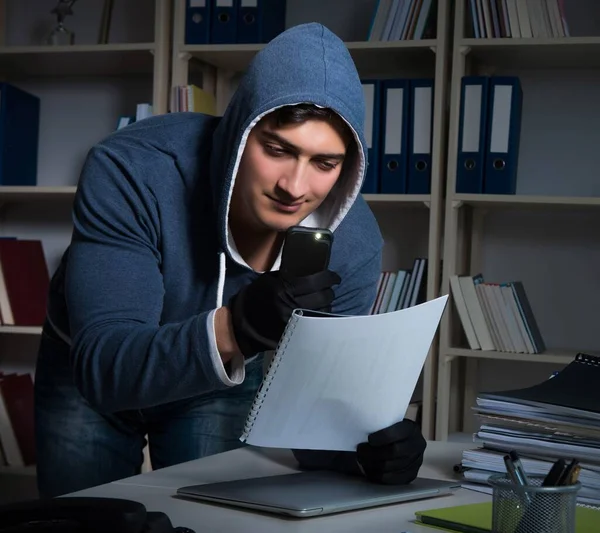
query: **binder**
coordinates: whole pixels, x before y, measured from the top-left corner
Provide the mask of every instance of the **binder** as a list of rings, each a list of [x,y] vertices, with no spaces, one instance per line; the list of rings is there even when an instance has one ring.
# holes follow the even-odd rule
[[[259,24],[259,4],[262,4],[261,0],[239,0],[239,7],[237,17],[237,42],[241,44],[259,43],[261,39],[260,32],[261,28]]]
[[[489,113],[486,158],[484,180],[484,194],[515,194],[520,140],[522,104],[522,88],[518,77],[491,77],[490,82]]]
[[[241,44],[262,43],[267,43],[275,37],[285,29],[286,0],[234,0],[238,2],[237,11],[237,42]]]
[[[285,27],[286,9],[286,0],[259,0],[259,20],[261,23],[260,38],[262,43],[267,43],[284,31]]]
[[[362,80],[362,85],[365,102],[365,115],[364,134],[367,146],[367,165],[365,179],[361,191],[364,194],[371,194],[378,193],[379,189],[379,148],[380,127],[379,122],[381,103],[381,80]]]
[[[4,81],[0,86],[0,185],[30,186],[37,184],[40,102],[38,97]]]
[[[210,15],[211,7],[211,0],[186,0],[185,25],[185,44],[208,44],[210,41],[210,27],[211,19]]]
[[[407,167],[409,104],[409,80],[395,79],[382,81],[382,122],[381,126],[382,136],[380,140],[381,184],[379,192],[389,194],[405,194],[407,187]]]
[[[237,10],[233,0],[209,0],[212,2],[211,25],[210,31],[212,44],[232,44],[236,43],[237,23]]]
[[[461,82],[461,100],[460,105],[456,187],[456,193],[471,194],[483,194],[484,172],[487,132],[489,84],[489,77],[483,76],[464,76]]]
[[[409,151],[407,193],[412,194],[430,194],[431,188],[431,145],[433,94],[433,79],[416,79],[410,81],[410,97],[411,105],[409,139]]]

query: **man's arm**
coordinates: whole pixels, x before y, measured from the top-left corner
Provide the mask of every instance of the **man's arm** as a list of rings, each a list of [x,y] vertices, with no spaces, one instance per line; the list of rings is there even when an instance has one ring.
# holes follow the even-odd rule
[[[160,324],[164,293],[161,265],[158,202],[151,192],[137,181],[128,161],[101,145],[91,150],[84,165],[74,206],[74,230],[67,268],[65,290],[71,337],[71,353],[75,382],[86,399],[96,408],[106,411],[137,409],[194,396],[207,391],[235,384],[243,379],[244,368],[234,365],[228,378],[219,355],[210,350],[209,330],[213,327],[213,314],[217,319],[215,337],[224,359],[232,359],[236,350],[221,327],[223,315],[213,310],[197,314],[177,323]]]

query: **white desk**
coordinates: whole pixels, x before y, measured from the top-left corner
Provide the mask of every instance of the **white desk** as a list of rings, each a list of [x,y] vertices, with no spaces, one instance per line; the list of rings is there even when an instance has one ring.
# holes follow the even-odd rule
[[[94,496],[123,498],[141,502],[150,511],[162,511],[169,516],[174,526],[184,526],[194,529],[196,533],[217,532],[253,532],[270,533],[284,531],[288,533],[371,533],[431,532],[435,530],[414,524],[414,513],[418,510],[489,501],[491,496],[461,489],[452,495],[393,505],[326,516],[303,519],[285,518],[248,510],[240,510],[183,499],[176,496],[176,489],[182,486],[244,478],[288,473],[297,471],[296,462],[291,452],[284,450],[271,450],[255,448],[243,448],[236,450],[121,480],[75,493],[69,496]],[[420,476],[441,479],[454,479],[453,465],[460,462],[465,443],[430,442],[426,451],[424,464],[420,472]]]

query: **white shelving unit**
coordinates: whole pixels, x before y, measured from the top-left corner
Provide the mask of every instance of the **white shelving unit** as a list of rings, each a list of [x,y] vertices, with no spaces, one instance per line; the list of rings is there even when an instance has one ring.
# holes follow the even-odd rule
[[[0,70],[3,80],[17,85],[30,83],[47,84],[59,82],[68,87],[69,83],[91,78],[118,82],[122,79],[136,77],[150,84],[154,114],[166,113],[168,101],[172,11],[172,0],[154,0],[153,42],[102,44],[77,44],[70,46],[46,46],[12,45],[6,42],[7,26],[14,23],[7,16],[9,4],[19,0],[0,0]],[[39,223],[40,236],[44,232],[44,213],[63,213],[63,218],[68,219],[77,185],[39,185],[35,186],[0,186],[0,234],[5,235],[12,232],[13,213],[21,209],[34,210],[39,214],[41,222],[31,222],[28,227]],[[15,359],[22,343],[32,346],[29,338],[41,335],[41,327],[24,327],[0,325],[0,369],[8,356]],[[0,467],[0,476],[9,475],[30,476],[35,475],[35,466],[23,467],[9,467]],[[69,125],[59,122],[51,125],[54,130],[53,136],[60,137]],[[43,174],[47,169],[38,164],[38,183],[45,183]],[[65,145],[65,158],[74,157]],[[29,352],[26,359],[31,360]],[[114,116],[115,125],[118,117]],[[35,226],[32,231],[36,234]]]
[[[596,69],[600,67],[600,37],[536,38],[465,38],[468,4],[467,0],[457,0],[454,16],[454,35],[450,97],[450,119],[448,131],[447,184],[445,211],[442,292],[450,294],[449,281],[451,275],[473,275],[481,272],[482,248],[485,237],[485,221],[487,216],[512,210],[534,214],[580,213],[585,210],[600,214],[600,196],[553,196],[529,194],[501,195],[455,194],[457,161],[461,80],[464,75],[493,75],[497,73],[566,69]],[[441,326],[436,415],[436,439],[446,440],[451,432],[463,430],[477,395],[478,363],[489,360],[506,361],[507,372],[519,372],[515,363],[545,363],[555,365],[567,365],[580,349],[575,346],[564,349],[549,348],[541,354],[506,353],[495,351],[470,350],[459,345],[464,343],[461,322],[451,300]],[[566,313],[566,309],[557,309],[557,313]]]
[[[389,216],[389,210],[428,209],[427,249],[428,263],[427,299],[435,298],[438,294],[440,276],[443,178],[445,161],[446,99],[450,10],[450,0],[438,0],[436,38],[428,40],[385,42],[347,41],[346,45],[362,78],[373,77],[407,77],[425,74],[435,79],[432,142],[432,182],[430,195],[364,195],[377,217],[384,212]],[[201,71],[203,89],[214,93],[217,101],[217,110],[221,115],[227,106],[231,89],[230,81],[245,70],[253,57],[265,45],[231,44],[186,45],[184,41],[185,0],[175,0],[173,39],[172,86],[188,84],[192,72]],[[423,431],[426,436],[433,438],[436,380],[437,339],[426,362],[423,377]],[[296,24],[292,19],[287,26]],[[400,268],[391,264],[390,269]],[[398,234],[396,239],[402,239],[402,235]]]

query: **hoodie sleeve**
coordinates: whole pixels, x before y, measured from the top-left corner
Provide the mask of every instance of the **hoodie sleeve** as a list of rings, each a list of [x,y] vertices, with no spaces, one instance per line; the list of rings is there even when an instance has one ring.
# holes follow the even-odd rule
[[[71,357],[75,382],[84,397],[97,409],[108,412],[143,408],[187,398],[232,384],[212,356],[208,331],[212,326],[212,311],[200,313],[181,322],[161,324],[164,289],[161,268],[159,213],[153,192],[135,177],[127,161],[102,144],[90,151],[83,168],[74,205],[73,218],[74,228],[66,273],[65,292],[71,337]]]
[[[351,275],[344,278],[336,294],[332,312],[338,314],[363,315],[368,314],[376,295],[378,277],[381,271],[381,248],[377,252],[352,271]],[[323,450],[292,450],[301,468],[307,470],[332,470],[352,475],[362,475],[362,471],[357,462],[355,452],[346,452]]]

